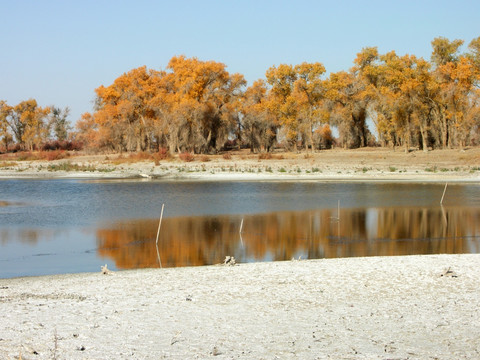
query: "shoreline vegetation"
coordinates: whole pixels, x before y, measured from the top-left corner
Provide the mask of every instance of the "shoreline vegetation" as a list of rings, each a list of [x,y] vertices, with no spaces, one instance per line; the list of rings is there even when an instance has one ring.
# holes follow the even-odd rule
[[[0,279],[0,311],[2,315],[2,333],[0,339],[0,357],[6,359],[107,358],[178,359],[193,358],[324,359],[331,358],[354,359],[434,359],[471,359],[480,357],[480,330],[475,320],[480,317],[480,291],[477,283],[480,273],[480,254],[468,254],[327,259],[196,267],[132,270],[113,272],[88,273],[6,279]]]
[[[57,152],[53,155],[48,151],[49,159],[41,152],[7,154],[0,157],[0,178],[99,178],[128,179],[135,178],[176,180],[259,180],[352,180],[433,181],[480,181],[480,146],[459,150],[412,151],[406,154],[402,151],[382,148],[366,148],[351,150],[336,149],[319,151],[314,153],[280,152],[254,154],[247,150],[233,151],[218,155],[189,155],[182,154],[174,156],[163,154],[142,152],[134,153],[91,155],[81,152]]]

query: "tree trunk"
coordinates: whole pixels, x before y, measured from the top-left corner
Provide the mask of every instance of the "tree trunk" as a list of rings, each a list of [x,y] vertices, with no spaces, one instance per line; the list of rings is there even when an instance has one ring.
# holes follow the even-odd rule
[[[365,147],[367,143],[366,115],[366,111],[363,107],[352,111],[351,116],[352,122],[350,127],[351,137],[352,137],[351,141],[350,148],[356,148]]]
[[[313,134],[313,121],[310,121],[309,125],[309,129],[308,138],[311,149],[311,152],[313,155],[314,151]]]
[[[442,142],[442,148],[445,149],[447,148],[448,128],[448,125],[446,117],[444,113],[442,112],[441,111],[440,120],[440,126]]]
[[[405,139],[405,153],[407,153],[409,152],[410,144],[410,115],[408,115],[406,120],[406,124]]]
[[[421,139],[422,143],[422,148],[424,152],[428,152],[428,136],[427,132],[423,123],[421,123],[420,126]]]

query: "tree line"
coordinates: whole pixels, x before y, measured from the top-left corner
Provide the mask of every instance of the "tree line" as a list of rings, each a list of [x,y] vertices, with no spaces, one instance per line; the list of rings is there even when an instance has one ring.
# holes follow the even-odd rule
[[[4,100],[0,100],[0,152],[27,150],[50,150],[56,148],[72,148],[72,138],[73,134],[68,134],[72,129],[68,120],[69,108],[62,109],[54,106],[44,107],[40,107],[35,99],[30,99],[13,106],[9,106]]]
[[[439,37],[432,41],[431,61],[412,55],[397,55],[395,50],[381,55],[376,47],[366,47],[358,53],[350,70],[327,74],[321,62],[273,66],[266,71],[265,79],[260,79],[248,86],[242,74],[230,74],[222,63],[178,56],[172,57],[165,70],[153,70],[143,66],[122,74],[110,85],[95,89],[96,99],[93,113],[83,113],[74,131],[70,131],[66,118],[69,109],[39,108],[34,100],[26,101],[10,108],[4,101],[0,103],[0,138],[6,149],[13,141],[28,149],[38,147],[49,139],[71,139],[91,149],[117,151],[156,151],[162,147],[170,152],[213,153],[233,146],[250,148],[254,152],[270,151],[279,144],[290,150],[304,149],[308,151],[331,147],[334,142],[344,148],[356,148],[375,145],[395,147],[429,149],[460,147],[480,144],[480,37],[470,41],[466,52],[459,51],[465,41]],[[331,127],[336,127],[339,138],[333,139]],[[369,118],[376,134],[372,135]]]

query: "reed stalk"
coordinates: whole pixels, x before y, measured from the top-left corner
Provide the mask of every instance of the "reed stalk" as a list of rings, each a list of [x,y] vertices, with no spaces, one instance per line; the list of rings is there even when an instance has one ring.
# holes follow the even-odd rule
[[[156,244],[158,244],[158,242],[160,231],[163,215],[164,208],[164,204],[162,204],[161,214],[160,217],[158,229],[157,231]]]
[[[164,204],[162,204],[161,212],[158,229],[157,232],[156,242],[156,246],[157,256],[160,268],[162,268],[162,265],[160,256],[158,247],[158,243],[161,226],[163,215],[164,208]]]
[[[448,183],[446,183],[442,197],[440,203],[440,205],[443,205],[443,202],[445,194],[447,189]]]
[[[338,200],[337,216],[338,221],[340,221],[340,200]]]

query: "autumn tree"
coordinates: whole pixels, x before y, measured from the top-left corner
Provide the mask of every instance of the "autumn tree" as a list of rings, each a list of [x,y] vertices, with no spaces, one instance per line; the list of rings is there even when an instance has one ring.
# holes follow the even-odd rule
[[[245,81],[242,75],[227,73],[224,64],[212,61],[201,61],[195,58],[188,59],[182,55],[171,59],[165,71],[148,70],[145,66],[126,73],[115,80],[113,84],[107,87],[102,86],[96,89],[97,97],[97,108],[93,116],[102,134],[102,145],[122,151],[136,151],[157,148],[161,145],[167,145],[171,151],[189,151],[197,153],[213,152],[220,149],[238,124],[239,101]]]
[[[469,51],[467,52],[466,56],[472,63],[475,68],[477,74],[477,76],[480,71],[480,37],[477,37],[470,42],[468,46]],[[478,82],[477,84],[477,88],[478,86]]]
[[[276,130],[275,119],[268,110],[267,99],[267,93],[268,91],[266,83],[262,80],[257,80],[246,90],[242,100],[242,116],[241,127],[244,141],[250,148],[251,152],[262,151],[269,151],[274,145],[276,138]]]
[[[11,143],[13,139],[9,131],[9,124],[8,120],[10,117],[12,109],[5,101],[1,100],[0,103],[0,138],[6,151],[8,151],[9,144]]]
[[[80,119],[76,122],[74,135],[74,140],[80,143],[84,147],[88,149],[100,149],[101,136],[99,132],[97,123],[95,121],[92,114],[87,112],[82,114]]]
[[[150,147],[152,122],[150,121],[153,114],[149,109],[148,102],[155,96],[156,86],[156,78],[163,74],[149,69],[144,66],[125,73],[116,79],[113,84],[107,87],[101,86],[95,90],[97,95],[96,106],[96,111],[94,115],[94,119],[101,130],[101,142],[104,147],[109,147],[121,151],[139,151],[148,149]]]
[[[236,117],[239,105],[237,101],[242,94],[242,89],[246,83],[242,75],[238,74],[231,75],[227,72],[224,64],[212,61],[201,61],[195,58],[187,58],[182,55],[171,59],[167,67],[171,72],[170,78],[172,110],[173,116],[172,120],[176,123],[178,132],[175,136],[178,142],[178,149],[200,153],[215,151],[219,150],[227,140],[230,133],[235,131],[238,121]]]
[[[459,50],[465,41],[458,39],[451,41],[449,39],[442,37],[438,37],[431,41],[432,49],[431,60],[434,66],[438,67],[444,65],[448,63],[456,63],[459,58]]]
[[[354,61],[354,65],[349,72],[341,71],[337,73],[332,73],[326,84],[326,97],[330,100],[331,122],[338,127],[343,146],[347,148],[355,148],[367,146],[370,135],[366,121],[368,114],[369,105],[376,98],[377,94],[375,90],[378,74],[377,74],[379,55],[376,47],[363,48]]]
[[[0,137],[5,148],[7,151],[10,144],[15,140],[20,147],[25,149],[32,150],[41,148],[43,144],[53,139],[61,141],[67,140],[68,132],[71,128],[68,122],[69,108],[61,109],[54,106],[41,108],[35,99],[31,99],[21,102],[14,106],[10,106],[4,101],[0,101]]]
[[[320,122],[326,118],[322,112],[325,91],[324,82],[321,78],[325,71],[324,66],[320,63],[304,63],[295,66],[283,64],[269,68],[266,73],[267,82],[270,86],[267,106],[270,112],[276,119],[277,124],[285,128],[287,140],[290,147],[296,150],[298,141],[302,141],[302,144],[307,151],[309,146],[313,150],[314,148],[313,137],[314,132]]]
[[[471,115],[476,114],[476,102],[475,100],[479,75],[477,63],[478,57],[478,47],[480,42],[478,38],[473,40],[470,44],[470,54],[463,55],[459,53],[459,48],[463,44],[463,40],[455,40],[451,41],[445,38],[437,38],[432,41],[433,49],[431,59],[435,67],[434,74],[440,87],[440,93],[439,100],[437,104],[437,116],[436,123],[439,129],[443,148],[451,147],[455,145],[464,146],[468,139],[469,131],[476,123],[476,117]]]
[[[382,112],[383,118],[388,118],[390,122],[390,128],[384,129],[394,133],[393,145],[403,145],[408,153],[412,143],[412,137],[416,140],[414,135],[417,125],[421,132],[423,139],[422,144],[426,144],[426,127],[428,123],[428,109],[424,108],[424,86],[428,86],[426,74],[428,73],[428,67],[426,63],[423,59],[418,59],[414,56],[406,55],[400,57],[393,51],[381,56],[382,63],[378,68],[379,80],[377,84],[377,88],[380,95],[377,98],[377,111]]]
[[[451,147],[455,145],[461,146],[465,146],[467,138],[468,132],[472,125],[467,121],[469,109],[471,108],[471,95],[474,90],[473,86],[476,80],[476,75],[472,62],[466,58],[462,56],[456,63],[450,62],[440,66],[437,71],[441,78],[440,86],[443,106],[441,116],[441,123],[442,137],[444,146]]]
[[[298,77],[294,84],[294,90],[292,94],[295,103],[297,107],[297,114],[299,130],[304,140],[305,151],[309,146],[313,153],[315,147],[314,142],[314,132],[319,127],[320,123],[324,123],[328,121],[328,114],[326,113],[324,100],[326,91],[325,81],[320,78],[326,71],[324,66],[320,63],[304,63],[294,66]]]
[[[271,88],[270,89],[268,99],[268,108],[270,112],[276,120],[277,127],[281,126],[285,127],[287,140],[291,147],[296,149],[298,137],[297,111],[292,94],[294,88],[294,84],[297,79],[297,73],[292,65],[282,64],[277,67],[275,66],[268,69],[266,73],[266,79]]]
[[[440,89],[431,71],[431,64],[422,58],[413,57],[413,67],[411,77],[404,86],[404,90],[408,95],[413,104],[413,116],[415,127],[417,140],[419,149],[427,152],[430,147],[434,147],[439,144],[439,140],[436,134],[438,133],[435,129],[435,116],[436,104],[439,94]]]
[[[46,119],[51,109],[48,107],[43,108],[38,106],[36,100],[31,99],[29,100],[23,101],[11,108],[6,120],[16,140],[21,146],[25,146],[27,149],[32,150],[48,139],[48,126]]]

